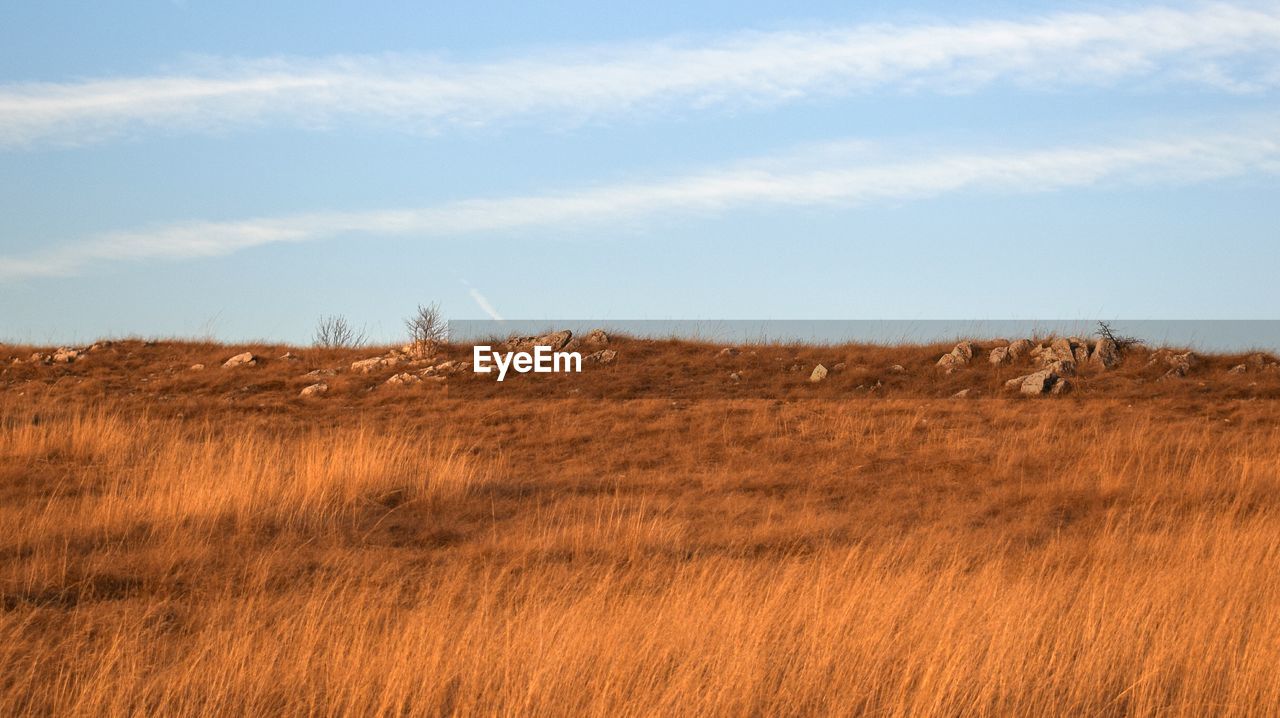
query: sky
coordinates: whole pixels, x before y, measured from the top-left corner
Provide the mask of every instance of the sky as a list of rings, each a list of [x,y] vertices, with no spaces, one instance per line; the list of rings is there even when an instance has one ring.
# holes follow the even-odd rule
[[[6,5],[0,29],[0,340],[50,344],[132,335],[307,342],[320,316],[342,314],[377,340],[396,341],[415,305],[435,302],[454,319],[1280,319],[1280,3],[756,3],[752,2],[362,3],[52,0]]]

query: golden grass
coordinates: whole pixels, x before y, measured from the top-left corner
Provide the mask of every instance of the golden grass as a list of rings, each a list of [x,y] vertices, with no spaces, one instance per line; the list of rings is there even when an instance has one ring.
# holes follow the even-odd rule
[[[691,401],[492,398],[461,400],[424,391],[342,412],[319,403],[281,412],[187,396],[179,411],[121,392],[85,399],[82,386],[55,383],[0,394],[0,715],[1010,715],[1266,715],[1280,700],[1280,415],[1273,401],[1181,393],[1043,401],[885,398],[879,400],[710,398]]]

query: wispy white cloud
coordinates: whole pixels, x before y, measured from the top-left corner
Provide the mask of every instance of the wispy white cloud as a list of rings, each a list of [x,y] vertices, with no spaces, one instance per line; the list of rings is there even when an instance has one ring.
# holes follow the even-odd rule
[[[486,297],[468,281],[464,279],[462,282],[468,289],[469,296],[485,314],[495,321],[503,321],[503,317],[498,312]]]
[[[412,236],[430,240],[541,227],[571,229],[589,224],[684,212],[720,213],[739,208],[828,205],[843,206],[929,197],[957,191],[1032,192],[1108,184],[1137,184],[1194,182],[1253,173],[1280,175],[1280,123],[1262,122],[1215,134],[1195,134],[1084,146],[998,152],[946,152],[900,161],[840,158],[837,164],[815,167],[811,150],[800,163],[787,156],[650,182],[608,185],[552,194],[467,200],[421,208],[357,212],[321,212],[220,222],[197,221],[104,234],[27,256],[0,256],[0,280],[76,274],[103,262],[160,258],[193,258],[217,256],[271,243],[302,242],[352,236]]]
[[[81,144],[148,130],[179,132],[220,131],[263,124],[320,127],[346,122],[375,122],[420,132],[515,121],[571,123],[646,111],[695,111],[713,107],[767,105],[875,90],[968,92],[999,81],[1043,88],[1068,84],[1110,84],[1131,80],[1195,83],[1229,92],[1253,92],[1274,88],[1280,80],[1280,8],[1268,3],[1161,7],[1103,13],[1065,13],[1020,20],[902,25],[877,24],[808,31],[750,32],[698,40],[671,40],[563,50],[483,62],[462,63],[421,56],[346,56],[317,59],[275,58],[244,60],[212,59],[159,75],[0,85],[0,149],[47,144]]]

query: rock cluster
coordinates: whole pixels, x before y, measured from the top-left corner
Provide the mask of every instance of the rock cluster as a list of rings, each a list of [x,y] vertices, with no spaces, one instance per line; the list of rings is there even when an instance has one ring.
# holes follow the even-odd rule
[[[617,351],[609,349],[604,349],[585,356],[583,360],[589,363],[606,364],[610,364],[616,359]]]
[[[1012,342],[999,341],[990,349],[987,358],[989,364],[999,367],[1015,364],[1027,358],[1033,359],[1042,368],[1059,377],[1075,376],[1081,366],[1088,364],[1103,369],[1112,369],[1120,363],[1120,353],[1114,342],[1106,338],[1093,342],[1076,337],[1057,337],[1044,344],[1035,344],[1029,339],[1019,339]],[[947,373],[951,373],[969,364],[977,347],[971,342],[965,341],[957,344],[951,352],[939,358],[937,365]]]
[[[972,360],[976,347],[971,341],[962,341],[955,345],[951,352],[942,356],[935,365],[943,369],[945,373],[949,374],[965,366]]]
[[[1195,353],[1190,351],[1179,353],[1164,349],[1160,349],[1153,353],[1148,362],[1148,366],[1167,366],[1168,370],[1160,378],[1164,380],[1176,379],[1184,377],[1201,362]]]
[[[1242,374],[1259,371],[1270,371],[1268,372],[1280,371],[1280,362],[1275,361],[1268,355],[1261,353],[1255,353],[1246,358],[1245,362],[1231,368],[1228,372],[1230,374]]]
[[[1025,395],[1039,396],[1048,394],[1059,395],[1069,393],[1073,388],[1071,382],[1064,377],[1060,376],[1052,369],[1042,369],[1042,370],[1008,380],[1005,384],[1006,388],[1016,390]]]
[[[560,351],[565,349],[570,343],[573,337],[572,330],[562,330],[537,336],[517,337],[511,337],[505,343],[506,349],[510,351],[529,351],[538,346],[547,346],[553,351]],[[595,330],[592,335],[598,332],[603,335],[603,331]],[[607,335],[604,340],[607,342]]]

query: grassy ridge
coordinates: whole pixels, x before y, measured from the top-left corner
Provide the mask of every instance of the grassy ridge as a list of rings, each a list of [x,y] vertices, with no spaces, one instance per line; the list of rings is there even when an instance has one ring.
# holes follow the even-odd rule
[[[300,400],[298,375],[378,353],[300,353],[303,361],[274,360],[285,348],[256,347],[268,359],[258,368],[222,371],[216,364],[240,348],[187,344],[127,345],[68,366],[12,365],[0,387],[0,714],[721,715],[1258,715],[1280,704],[1280,583],[1280,416],[1272,374],[1226,375],[1238,357],[1209,357],[1183,382],[1157,381],[1137,354],[1116,372],[1081,379],[1082,390],[1066,398],[1024,399],[991,391],[982,402],[945,399],[954,387],[998,385],[1001,369],[981,365],[947,376],[931,369],[943,347],[760,347],[780,402],[720,381],[730,369],[710,346],[622,343],[618,363],[576,378],[605,388],[630,371],[657,383],[674,366],[707,378],[705,388],[676,401],[647,388],[637,398],[603,401],[565,392],[561,377],[462,394],[452,386],[381,387],[382,375],[340,375],[330,397]],[[909,369],[877,394],[856,391],[854,375],[893,363]],[[845,373],[814,387],[787,362],[847,361]]]

